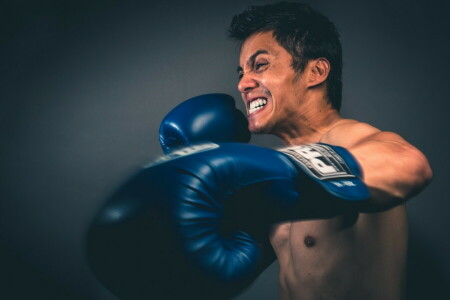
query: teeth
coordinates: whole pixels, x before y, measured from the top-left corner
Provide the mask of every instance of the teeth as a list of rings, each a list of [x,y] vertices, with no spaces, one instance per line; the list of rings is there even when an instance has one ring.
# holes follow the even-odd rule
[[[264,98],[257,98],[250,103],[249,108],[249,114],[250,114],[262,108],[267,104],[267,100]]]

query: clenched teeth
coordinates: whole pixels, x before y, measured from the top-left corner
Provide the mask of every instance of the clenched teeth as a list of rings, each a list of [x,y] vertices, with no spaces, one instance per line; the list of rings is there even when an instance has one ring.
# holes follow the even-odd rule
[[[251,114],[258,110],[262,108],[267,104],[267,100],[264,98],[258,98],[254,100],[249,104],[249,109],[248,113]]]

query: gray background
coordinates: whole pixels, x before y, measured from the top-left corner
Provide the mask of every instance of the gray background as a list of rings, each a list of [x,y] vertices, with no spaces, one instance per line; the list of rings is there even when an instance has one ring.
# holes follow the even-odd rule
[[[155,1],[65,1],[3,1],[0,10],[0,98],[0,299],[117,299],[98,284],[90,272],[83,256],[83,240],[89,222],[107,195],[140,166],[160,155],[157,132],[161,119],[170,109],[183,100],[203,93],[220,92],[239,97],[236,89],[238,45],[226,38],[226,29],[232,16],[251,4],[269,3],[274,1]],[[332,19],[340,31],[344,50],[344,80],[343,115],[373,124],[381,129],[397,132],[422,150],[429,158],[435,173],[434,181],[425,191],[407,204],[410,221],[409,299],[431,299],[442,296],[450,282],[449,201],[447,180],[449,139],[448,133],[449,35],[448,6],[441,2],[406,1],[345,1],[319,0],[309,2]],[[276,263],[239,299],[276,299]],[[273,137],[254,137],[252,143],[268,146],[279,145]]]

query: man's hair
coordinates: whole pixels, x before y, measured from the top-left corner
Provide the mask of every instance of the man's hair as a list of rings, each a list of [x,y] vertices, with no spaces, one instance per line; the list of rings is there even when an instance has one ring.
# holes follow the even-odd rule
[[[312,9],[309,5],[301,3],[279,2],[281,3],[258,6],[251,6],[243,12],[234,16],[228,30],[230,38],[244,42],[249,37],[255,33],[272,31],[275,39],[279,44],[291,54],[293,58],[292,67],[297,72],[302,72],[304,68],[309,60],[324,57],[330,62],[331,66],[330,72],[326,81],[328,98],[335,109],[339,110],[341,105],[342,83],[341,79],[342,75],[342,50],[339,35],[333,23],[326,17],[322,14]]]

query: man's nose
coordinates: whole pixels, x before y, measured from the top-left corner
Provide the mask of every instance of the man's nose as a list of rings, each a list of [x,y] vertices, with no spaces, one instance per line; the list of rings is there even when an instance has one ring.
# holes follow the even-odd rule
[[[252,74],[244,74],[241,78],[238,84],[238,90],[242,93],[250,91],[250,90],[255,88],[258,87],[258,82],[250,75]]]

